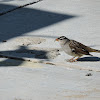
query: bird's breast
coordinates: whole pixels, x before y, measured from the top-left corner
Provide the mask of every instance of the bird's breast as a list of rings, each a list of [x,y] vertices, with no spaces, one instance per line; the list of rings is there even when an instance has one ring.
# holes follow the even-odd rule
[[[62,46],[63,51],[68,54],[71,55],[72,55],[72,52],[70,46],[69,48],[69,44],[66,44]]]

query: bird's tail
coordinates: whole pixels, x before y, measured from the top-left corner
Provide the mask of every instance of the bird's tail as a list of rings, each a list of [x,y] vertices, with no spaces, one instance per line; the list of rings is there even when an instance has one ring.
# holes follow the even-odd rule
[[[92,49],[93,48],[88,48],[88,51],[91,52],[96,52],[100,53],[100,50]]]
[[[93,49],[95,50],[92,52],[96,52],[100,53],[100,50]]]

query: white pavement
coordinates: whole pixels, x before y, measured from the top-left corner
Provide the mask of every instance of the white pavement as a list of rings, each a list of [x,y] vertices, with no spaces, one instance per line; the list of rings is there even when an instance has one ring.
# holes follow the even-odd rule
[[[100,53],[92,53],[94,57],[85,56],[80,59],[80,61],[73,63],[69,63],[65,61],[71,57],[61,51],[57,51],[57,49],[60,49],[60,45],[56,42],[54,42],[55,38],[63,35],[67,37],[81,42],[86,45],[96,49],[100,49],[100,15],[99,11],[100,7],[100,0],[44,0],[37,3],[11,12],[4,15],[0,16],[0,54],[6,55],[8,56],[22,58],[26,60],[32,60],[32,62],[26,61],[17,60],[5,58],[0,58],[0,100],[100,100]],[[0,0],[0,13],[4,12],[17,7],[38,0]],[[87,76],[85,75],[91,73],[91,76]]]

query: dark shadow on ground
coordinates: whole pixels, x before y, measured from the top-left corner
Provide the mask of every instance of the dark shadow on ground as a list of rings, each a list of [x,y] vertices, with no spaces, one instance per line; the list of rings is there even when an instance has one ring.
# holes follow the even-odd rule
[[[13,67],[21,65],[24,61],[11,59],[7,59],[3,61],[0,61],[0,67],[10,67],[15,66]]]
[[[0,54],[5,55],[12,57],[26,58],[29,58],[27,59],[31,58],[42,59],[49,60],[48,56],[47,55],[48,52],[44,50],[35,50],[37,49],[33,50],[35,49],[31,50],[30,50],[26,47],[25,46],[21,46],[19,49],[12,51],[1,51]],[[23,60],[19,60],[11,59],[7,58],[6,60],[0,61],[0,66],[18,66],[22,64],[23,62]]]
[[[19,49],[14,51],[14,53],[22,55],[21,54],[23,55],[21,57],[36,58],[37,59],[49,59],[47,55],[48,52],[45,50],[38,50],[36,49],[30,50],[25,46],[20,46],[20,48]],[[13,51],[8,52],[10,53],[11,52],[12,54]]]
[[[5,40],[6,41],[13,38],[17,38],[16,37],[24,35],[29,32],[39,30],[39,29],[47,27],[51,25],[56,24],[62,21],[71,19],[77,16],[66,14],[56,13],[54,12],[46,11],[38,9],[25,8],[21,8],[21,9],[16,10],[12,12],[8,13],[4,15],[0,16],[0,42]],[[33,58],[42,59],[48,59],[47,55],[46,57],[47,51],[41,50],[28,50],[27,47],[20,47],[18,50],[10,51],[1,51],[1,54],[7,54],[9,55],[16,52],[16,55],[14,56],[23,57]],[[17,7],[17,6],[2,4],[0,4],[0,13],[4,12]],[[9,63],[10,59],[6,59],[2,61],[0,61],[0,66],[9,66],[12,64],[9,64]],[[23,61],[19,61],[16,65],[14,62],[15,62],[13,59],[13,66],[18,66],[23,63]],[[18,52],[22,50],[22,48],[28,53],[23,52],[25,53],[22,53]],[[7,62],[8,64],[6,64]],[[20,55],[17,55],[18,54]]]
[[[76,17],[76,16],[71,15],[63,14],[52,12],[36,9],[26,8],[22,8],[20,9],[19,9],[15,11],[14,11],[2,16],[0,16],[0,41],[5,40],[7,40],[15,37],[20,36],[29,32],[33,31],[49,26],[65,20],[66,20]],[[18,7],[16,6],[2,4],[0,4],[0,13],[5,11]]]
[[[100,58],[98,57],[82,57],[84,58],[80,58],[76,61],[83,61],[81,62],[87,61],[92,62],[95,61],[93,62],[100,61]]]

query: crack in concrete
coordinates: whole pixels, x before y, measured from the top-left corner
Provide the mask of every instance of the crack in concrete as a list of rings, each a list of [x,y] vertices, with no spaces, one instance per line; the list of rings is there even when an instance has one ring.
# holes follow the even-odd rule
[[[44,0],[39,0],[37,1],[36,1],[23,5],[12,9],[4,12],[0,13],[0,17],[1,16],[14,11],[21,8],[31,5],[37,3],[41,1],[42,1]]]

